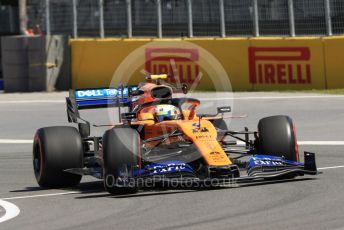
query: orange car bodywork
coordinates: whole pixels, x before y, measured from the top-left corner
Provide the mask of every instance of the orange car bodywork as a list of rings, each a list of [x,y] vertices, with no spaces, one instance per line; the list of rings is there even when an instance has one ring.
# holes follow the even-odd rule
[[[162,122],[157,122],[154,118],[154,107],[144,107],[137,111],[137,121],[131,123],[135,125],[144,125],[144,139],[156,137],[173,132],[173,131],[178,130],[183,133],[185,138],[193,142],[207,164],[211,166],[228,166],[232,163],[218,141],[217,130],[211,122],[205,119],[200,120],[195,111],[199,103],[191,102],[188,108],[182,111],[184,119],[164,121]],[[133,103],[134,107],[143,103],[150,102],[156,100],[151,95],[151,90],[157,87],[168,87],[165,86],[148,83],[139,89],[145,92]],[[171,137],[164,142],[167,144],[178,140],[178,137]],[[146,144],[153,146],[158,142],[153,142]]]

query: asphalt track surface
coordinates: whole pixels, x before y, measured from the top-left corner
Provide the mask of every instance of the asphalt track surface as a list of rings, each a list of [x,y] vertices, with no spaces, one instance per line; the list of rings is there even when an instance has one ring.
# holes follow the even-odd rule
[[[317,155],[317,164],[323,173],[315,177],[304,177],[293,181],[259,184],[232,188],[209,190],[178,189],[156,190],[144,190],[135,195],[121,196],[112,196],[104,192],[101,182],[85,176],[79,187],[60,190],[43,190],[38,187],[35,181],[32,168],[31,153],[32,146],[30,142],[37,128],[54,125],[67,125],[64,103],[65,92],[53,94],[16,94],[0,95],[0,200],[13,204],[20,209],[20,214],[9,220],[1,222],[1,218],[9,211],[0,205],[0,229],[156,229],[344,229],[344,167],[326,168],[344,165],[344,133],[344,96],[334,97],[310,94],[242,93],[234,94],[233,115],[247,114],[248,118],[231,120],[231,129],[242,129],[245,125],[254,130],[259,119],[265,116],[281,114],[287,114],[294,118],[297,128],[297,136],[300,141],[334,141],[331,145],[319,142],[301,146],[301,150],[314,151]],[[108,121],[106,111],[99,110],[88,113],[84,116],[100,123]],[[209,102],[214,98],[210,93],[197,95]],[[227,99],[220,103],[225,104]],[[210,112],[209,107],[205,111]]]

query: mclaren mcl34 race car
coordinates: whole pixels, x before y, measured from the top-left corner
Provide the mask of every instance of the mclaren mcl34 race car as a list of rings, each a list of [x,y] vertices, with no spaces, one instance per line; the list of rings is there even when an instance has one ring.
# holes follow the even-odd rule
[[[250,131],[246,128],[241,131],[229,130],[224,120],[231,111],[231,106],[218,107],[216,114],[198,114],[196,111],[201,102],[195,98],[176,97],[177,92],[187,94],[187,86],[175,87],[164,83],[168,75],[149,75],[146,82],[136,86],[122,86],[114,88],[71,90],[66,100],[68,121],[78,124],[78,128],[61,126],[40,128],[35,134],[33,149],[33,164],[35,176],[38,183],[41,187],[55,188],[72,187],[78,185],[83,175],[90,175],[103,180],[105,189],[112,194],[136,193],[149,180],[152,184],[172,182],[181,184],[185,183],[201,185],[216,180],[216,186],[237,183],[247,183],[265,181],[290,179],[307,174],[316,175],[317,171],[314,153],[305,152],[303,162],[300,161],[294,125],[289,116],[273,116],[264,118],[259,121],[257,131]],[[90,122],[80,117],[79,110],[100,108],[118,107],[119,121],[109,125],[103,136],[90,136]]]

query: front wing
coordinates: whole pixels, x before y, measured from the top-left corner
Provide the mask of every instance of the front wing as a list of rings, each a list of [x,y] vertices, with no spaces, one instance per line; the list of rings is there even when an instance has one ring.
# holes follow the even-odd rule
[[[317,175],[318,173],[316,165],[315,154],[308,152],[304,152],[304,163],[289,161],[279,157],[267,155],[255,155],[249,159],[246,169],[246,175],[241,176],[237,165],[231,165],[227,167],[215,167],[207,166],[205,174],[201,175],[196,173],[189,164],[179,161],[173,160],[157,163],[148,164],[144,169],[129,169],[123,166],[123,172],[120,173],[121,178],[117,178],[117,185],[121,185],[125,186],[129,183],[136,186],[149,186],[158,183],[164,183],[176,185],[181,185],[186,184],[191,186],[196,185],[222,186],[249,183],[270,180],[277,180],[293,178],[297,176],[312,175]],[[91,175],[103,180],[100,168],[95,170],[85,169],[67,169],[66,172],[83,175]]]
[[[293,178],[297,176],[312,175],[318,175],[314,153],[306,152],[304,154],[304,163],[289,161],[279,157],[264,155],[254,155],[249,161],[247,167],[247,175],[241,176],[238,174],[237,167],[232,166],[228,168],[228,176],[221,175],[218,177],[198,177],[192,173],[191,167],[186,164],[179,164],[175,163],[173,166],[169,164],[165,166],[159,165],[159,168],[154,168],[151,172],[146,171],[146,174],[133,175],[138,181],[144,184],[146,180],[157,182],[180,184],[193,183],[201,185],[201,184],[216,185],[223,186],[221,185],[248,183],[267,180],[276,180]],[[213,166],[208,168],[214,170]]]

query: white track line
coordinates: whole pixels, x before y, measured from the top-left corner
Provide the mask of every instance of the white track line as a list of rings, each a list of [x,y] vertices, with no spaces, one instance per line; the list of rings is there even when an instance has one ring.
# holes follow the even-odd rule
[[[9,202],[2,200],[0,200],[0,206],[5,209],[6,214],[1,217],[0,218],[0,223],[7,221],[14,218],[19,215],[20,211],[20,209],[15,205]]]
[[[11,197],[5,198],[1,198],[1,200],[14,200],[21,199],[34,198],[43,197],[58,196],[74,194],[79,194],[82,192],[76,191],[73,191],[69,192],[56,193],[46,194],[35,195],[23,196]]]
[[[43,103],[64,103],[67,101],[63,100],[19,100],[15,101],[0,101],[0,104],[26,104]]]
[[[303,146],[344,146],[344,141],[298,141],[298,145]],[[246,144],[243,142],[239,141],[236,143],[240,146],[244,146]]]
[[[0,139],[0,144],[32,144],[33,142],[33,140],[24,140],[8,139]]]
[[[331,169],[344,168],[344,165],[340,166],[334,166],[326,167],[318,168],[318,170],[324,170]]]
[[[344,145],[344,141],[298,141],[298,144],[304,146],[342,146]]]

